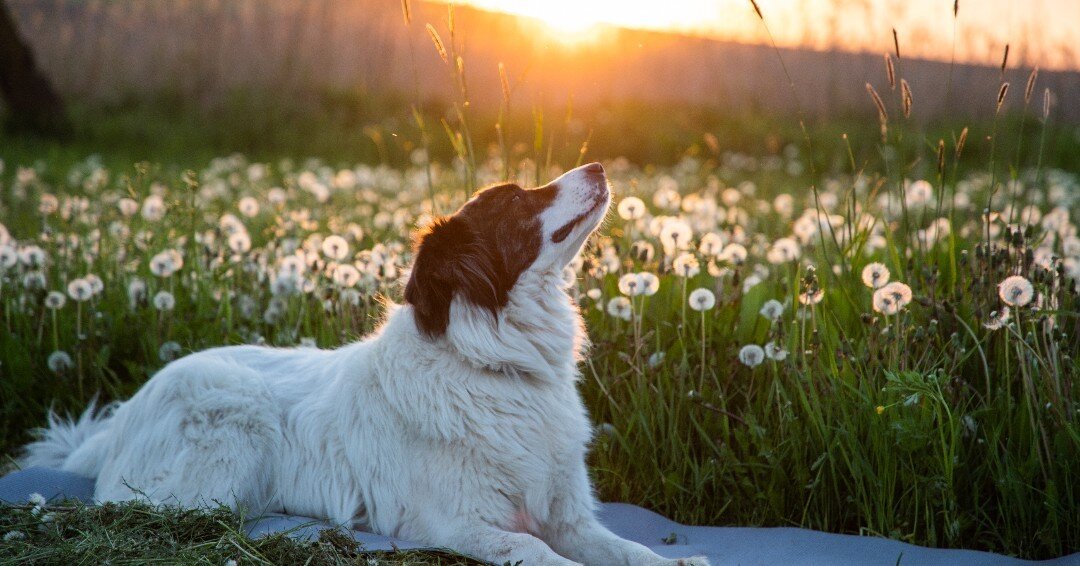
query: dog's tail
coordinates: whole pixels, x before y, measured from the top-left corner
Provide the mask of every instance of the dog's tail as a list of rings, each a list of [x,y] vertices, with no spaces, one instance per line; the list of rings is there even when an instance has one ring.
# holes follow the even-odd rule
[[[110,404],[99,408],[95,398],[77,420],[60,416],[50,409],[47,415],[47,426],[34,430],[35,441],[25,446],[21,457],[18,462],[21,467],[40,467],[60,469],[92,477],[97,475],[102,464],[103,445],[109,423],[118,404]]]

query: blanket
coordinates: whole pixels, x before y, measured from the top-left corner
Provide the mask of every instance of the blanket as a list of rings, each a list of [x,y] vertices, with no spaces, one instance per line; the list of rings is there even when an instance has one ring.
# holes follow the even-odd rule
[[[599,513],[601,521],[616,534],[649,547],[662,556],[675,558],[704,555],[715,565],[870,565],[893,566],[897,564],[967,566],[1010,566],[1024,564],[1040,564],[1056,566],[1080,565],[1080,553],[1041,562],[1026,561],[981,551],[927,548],[880,537],[834,534],[798,528],[776,527],[771,528],[695,526],[682,525],[641,507],[620,503],[603,503]],[[38,493],[50,501],[74,498],[91,504],[95,480],[60,471],[40,468],[29,468],[0,477],[0,503],[18,504],[27,502],[31,493]],[[246,522],[247,533],[254,537],[291,530],[290,535],[296,537],[317,537],[320,530],[335,527],[324,521],[291,515],[269,514]],[[425,545],[352,529],[349,534],[363,545],[363,550],[421,549]]]

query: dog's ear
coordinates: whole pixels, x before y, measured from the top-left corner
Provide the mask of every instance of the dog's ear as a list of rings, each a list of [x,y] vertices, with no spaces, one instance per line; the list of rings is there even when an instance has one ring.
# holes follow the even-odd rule
[[[421,332],[430,337],[444,335],[448,326],[451,304],[455,296],[488,311],[496,318],[499,309],[506,304],[508,293],[504,280],[502,262],[492,246],[487,246],[465,220],[457,217],[441,217],[417,234],[414,246],[414,259],[410,276],[405,289],[405,302],[413,306],[416,322]]]

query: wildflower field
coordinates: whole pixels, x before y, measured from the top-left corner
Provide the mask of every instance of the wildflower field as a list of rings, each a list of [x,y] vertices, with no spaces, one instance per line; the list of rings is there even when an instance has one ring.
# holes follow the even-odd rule
[[[881,535],[925,545],[976,548],[1032,558],[1057,556],[1080,549],[1080,365],[1080,240],[1076,228],[1080,177],[1036,164],[995,175],[996,167],[958,167],[967,130],[917,165],[887,142],[872,168],[851,161],[822,174],[796,143],[764,157],[722,150],[716,142],[669,167],[641,166],[619,158],[604,160],[615,196],[606,225],[565,275],[586,320],[593,346],[581,368],[581,387],[598,429],[590,464],[602,499],[635,502],[687,523],[800,526],[830,531]],[[509,178],[531,187],[569,168],[498,150],[477,161],[430,162],[419,148],[407,166],[333,165],[316,160],[253,162],[239,154],[216,159],[195,171],[147,163],[111,169],[93,157],[64,168],[45,161],[5,164],[0,199],[0,450],[12,454],[50,407],[78,413],[93,397],[123,400],[163,365],[189,352],[222,344],[256,343],[292,347],[334,347],[359,338],[378,325],[385,301],[400,300],[402,278],[410,265],[410,231],[464,203],[474,186]]]

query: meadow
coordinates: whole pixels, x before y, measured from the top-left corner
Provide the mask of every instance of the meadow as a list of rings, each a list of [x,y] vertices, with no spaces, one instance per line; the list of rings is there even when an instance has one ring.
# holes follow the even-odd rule
[[[581,386],[598,430],[591,463],[601,497],[644,505],[681,521],[706,524],[782,525],[886,536],[926,545],[984,549],[1027,557],[1050,557],[1077,550],[1080,530],[1080,459],[1077,280],[1080,276],[1080,246],[1074,213],[1080,180],[1073,172],[1045,167],[1015,167],[1009,175],[954,164],[965,140],[936,147],[937,158],[915,168],[893,145],[881,145],[880,174],[850,161],[847,172],[820,173],[795,142],[768,156],[726,151],[707,137],[704,149],[668,167],[637,165],[623,158],[604,160],[616,196],[609,220],[566,276],[591,332],[592,348],[581,368]],[[335,347],[375,329],[386,301],[397,300],[410,256],[410,232],[436,215],[452,212],[478,186],[510,177],[530,187],[568,168],[494,146],[483,159],[434,162],[416,148],[408,165],[330,165],[320,160],[259,162],[234,154],[187,171],[148,163],[113,170],[94,157],[56,170],[46,161],[6,164],[0,203],[0,346],[4,452],[12,452],[50,406],[77,413],[91,398],[124,399],[165,363],[195,350],[222,344],[254,343],[294,347]]]

